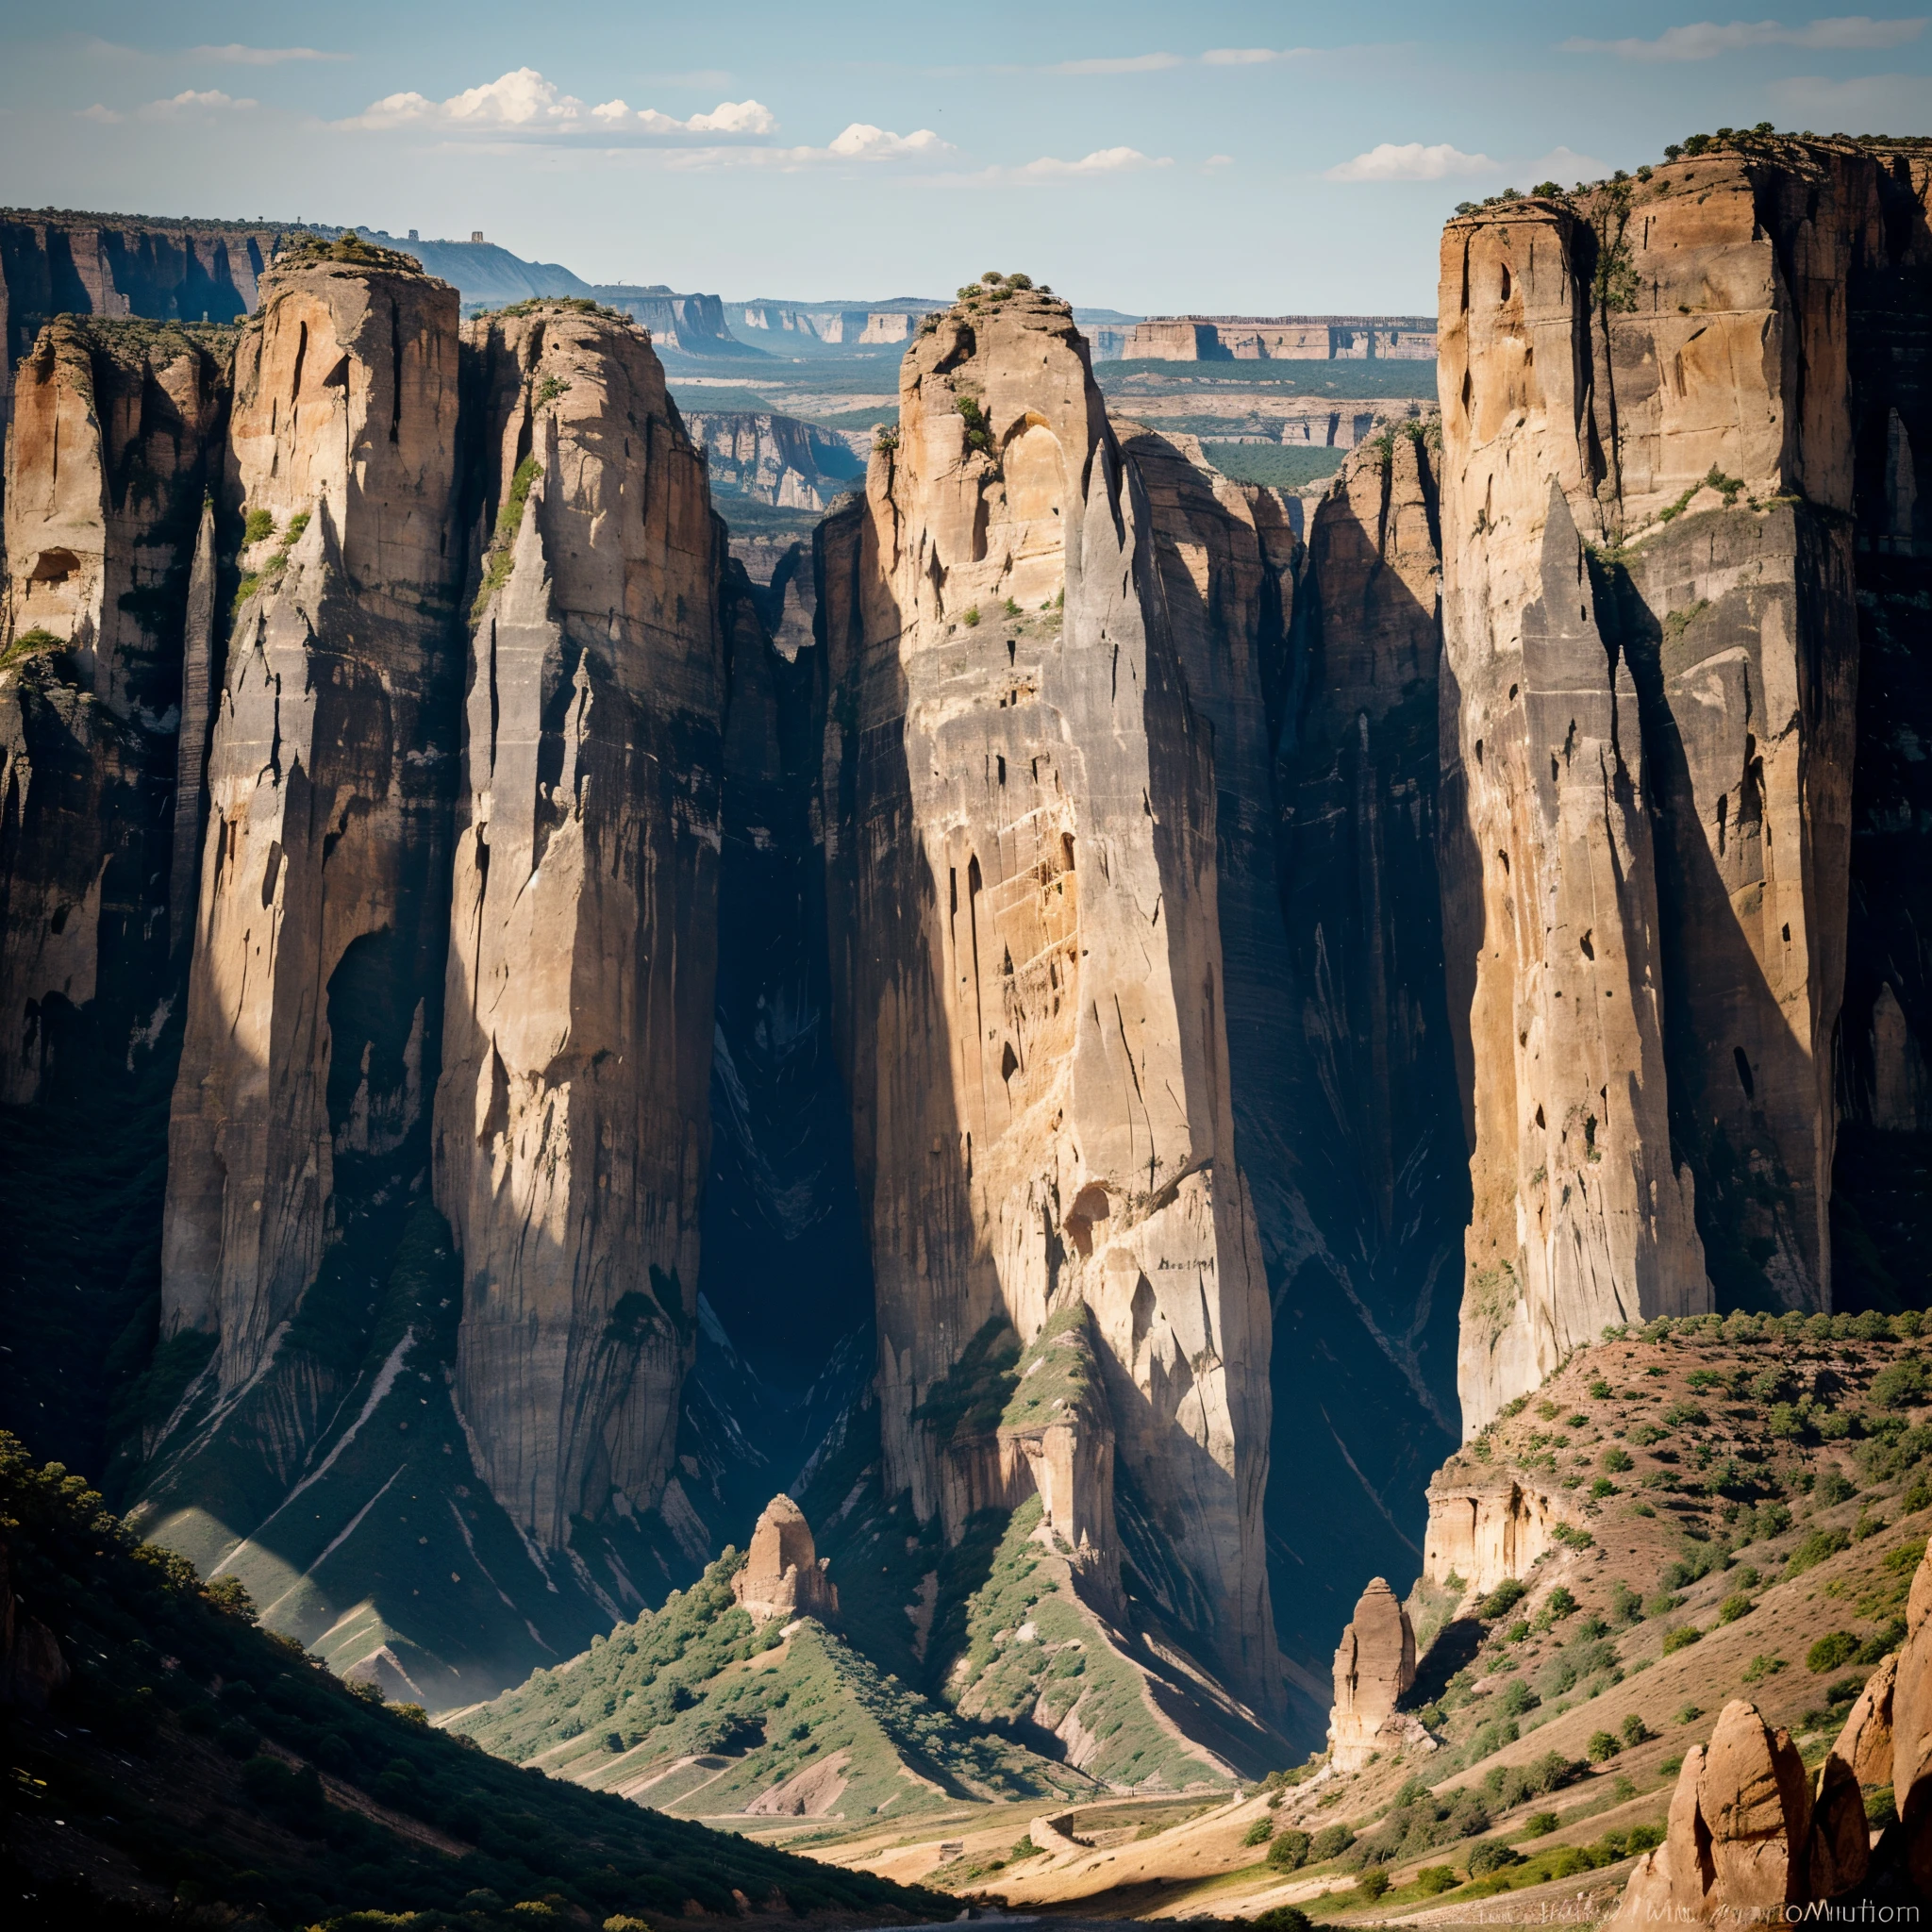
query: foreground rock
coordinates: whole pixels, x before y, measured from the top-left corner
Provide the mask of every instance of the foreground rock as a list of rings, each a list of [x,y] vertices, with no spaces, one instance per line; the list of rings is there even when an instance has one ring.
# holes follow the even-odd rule
[[[1329,1761],[1338,1772],[1361,1770],[1373,1754],[1396,1742],[1426,1740],[1420,1724],[1398,1717],[1396,1704],[1415,1681],[1416,1645],[1408,1616],[1384,1578],[1374,1577],[1367,1586],[1337,1651],[1334,1668],[1335,1700],[1329,1729]]]
[[[1639,1861],[1610,1925],[1633,1927],[1659,1923],[1735,1924],[1744,1916],[1775,1917],[1788,1907],[1932,1895],[1932,1549],[1928,1549],[1912,1582],[1906,1648],[1876,1670],[1813,1781],[1785,1730],[1770,1727],[1751,1703],[1727,1703],[1708,1744],[1688,1752],[1673,1799],[1667,1841]],[[1865,1794],[1889,1785],[1898,1817],[1869,1848]]]

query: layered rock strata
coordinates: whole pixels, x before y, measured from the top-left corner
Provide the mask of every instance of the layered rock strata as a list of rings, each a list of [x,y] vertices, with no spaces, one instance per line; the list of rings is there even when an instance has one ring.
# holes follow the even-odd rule
[[[349,1212],[338,1191],[346,1167],[387,1160],[424,1123],[438,1036],[456,712],[453,599],[459,564],[451,528],[457,450],[456,291],[421,275],[406,258],[317,248],[272,270],[238,349],[225,491],[251,522],[208,763],[208,816],[183,1055],[172,1118],[163,1255],[164,1327],[214,1335],[220,1390],[237,1392],[262,1368],[320,1267],[326,1238]]]
[[[1443,248],[1445,767],[1456,808],[1444,858],[1452,961],[1473,1108],[1474,1211],[1467,1245],[1461,1390],[1470,1430],[1607,1323],[1709,1307],[1712,1291],[1829,1306],[1828,1196],[1835,1128],[1833,1041],[1843,981],[1857,642],[1852,538],[1856,471],[1844,290],[1879,241],[1875,158],[1825,145],[1782,143],[1682,161],[1572,202],[1506,202],[1451,224]]]
[[[539,305],[469,325],[465,343],[483,416],[490,541],[474,616],[436,1147],[436,1191],[462,1255],[465,1283],[457,1389],[487,1480],[513,1517],[546,1548],[562,1549],[574,1520],[650,1508],[663,1484],[695,1334],[699,1205],[708,1158],[725,658],[717,601],[724,539],[710,512],[703,460],[682,430],[647,337],[627,321]]]
[[[1267,1291],[1246,1181],[1235,1156],[1216,871],[1215,755],[1161,608],[1146,499],[1124,464],[1067,308],[1047,296],[1021,293],[950,312],[921,336],[904,364],[898,444],[873,457],[864,503],[822,532],[820,609],[830,689],[824,794],[834,949],[861,1190],[871,1206],[887,1471],[925,1519],[941,1509],[941,1457],[957,1411],[919,1413],[988,1322],[1010,1322],[1024,1341],[1074,1301],[1092,1308],[1115,1445],[1116,1519],[1141,1513],[1166,1558],[1166,1612],[1242,1694],[1272,1700],[1275,1668],[1260,1525],[1269,1431]]]
[[[1428,1741],[1419,1722],[1397,1713],[1398,1701],[1413,1685],[1416,1672],[1416,1641],[1407,1613],[1383,1577],[1369,1582],[1342,1636],[1333,1666],[1334,1698],[1328,1733],[1330,1766],[1341,1772],[1360,1771],[1374,1753],[1400,1741]]]
[[[839,1610],[838,1591],[825,1574],[824,1559],[818,1558],[810,1526],[796,1502],[784,1493],[773,1499],[758,1519],[744,1565],[731,1577],[732,1599],[758,1622],[811,1616],[824,1621],[836,1620]]]
[[[1550,1497],[1507,1475],[1474,1480],[1445,1481],[1440,1475],[1429,1487],[1423,1574],[1427,1583],[1445,1587],[1453,1576],[1472,1594],[1487,1594],[1507,1579],[1527,1578],[1535,1562],[1558,1541],[1555,1532],[1565,1520]]]
[[[205,687],[212,627],[213,523],[206,499],[218,475],[227,401],[226,344],[218,333],[64,318],[43,330],[18,373],[17,406],[7,447],[5,599],[0,636],[0,1100],[35,1100],[65,1034],[85,1015],[108,1067],[132,1054],[170,988],[170,959],[194,893],[194,851],[175,849],[172,810],[178,783],[193,797],[206,741],[205,707],[196,710],[196,680]]]

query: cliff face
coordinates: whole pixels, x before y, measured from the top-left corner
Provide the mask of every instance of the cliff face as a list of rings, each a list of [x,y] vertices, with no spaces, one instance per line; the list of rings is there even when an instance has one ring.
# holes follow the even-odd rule
[[[661,369],[641,330],[591,313],[543,308],[467,326],[487,471],[484,509],[494,528],[475,614],[437,1139],[436,1194],[454,1229],[466,1274],[458,1392],[491,1491],[545,1547],[562,1549],[573,1520],[652,1507],[662,1489],[695,1336],[699,1204],[708,1154],[725,656],[717,606],[724,536],[711,517],[704,469],[666,396]]]
[[[830,682],[824,793],[834,947],[861,1191],[869,1200],[880,1333],[879,1377],[889,1489],[909,1487],[921,1520],[943,1513],[952,1532],[987,1497],[947,1447],[974,1407],[968,1345],[994,1324],[1031,1339],[1056,1310],[1084,1300],[1094,1313],[1115,1446],[1116,1535],[1141,1543],[1161,1610],[1236,1688],[1272,1702],[1275,1667],[1260,1524],[1269,1427],[1267,1295],[1247,1184],[1235,1156],[1215,852],[1215,752],[1160,606],[1147,500],[1124,468],[1067,310],[1048,297],[1022,295],[941,318],[907,357],[898,448],[874,456],[862,507],[824,526],[820,610]]]
[[[347,1219],[342,1169],[384,1170],[425,1119],[425,1049],[434,1052],[444,932],[449,796],[455,771],[452,604],[457,564],[450,528],[456,456],[457,316],[454,291],[407,268],[332,260],[325,251],[272,272],[239,348],[226,490],[257,523],[234,617],[208,762],[209,812],[184,1050],[171,1128],[163,1266],[166,1329],[216,1336],[219,1386],[235,1392],[262,1368],[321,1263],[325,1234]]]
[[[0,1101],[33,1101],[75,1023],[92,1024],[107,1066],[130,1054],[170,989],[171,911],[193,899],[193,855],[174,853],[170,814],[177,779],[185,779],[191,818],[205,729],[195,713],[194,679],[206,680],[213,585],[213,525],[204,499],[217,469],[226,406],[225,345],[217,334],[66,318],[43,330],[21,371],[7,462],[4,617],[0,617]]]
[[[1608,1322],[1707,1307],[1711,1291],[1826,1307],[1831,1288],[1826,1210],[1834,1133],[1832,1044],[1842,986],[1857,645],[1850,525],[1852,453],[1843,289],[1860,239],[1873,172],[1866,158],[1795,149],[1759,163],[1735,155],[1682,162],[1574,206],[1518,203],[1453,224],[1445,236],[1442,288],[1447,767],[1459,808],[1444,885],[1455,928],[1451,970],[1468,985],[1475,1208],[1468,1244],[1461,1384],[1471,1428]]]
[[[775,507],[824,510],[837,495],[863,479],[864,462],[845,436],[781,413],[688,410],[683,418],[691,441],[706,452],[711,475],[721,489]]]

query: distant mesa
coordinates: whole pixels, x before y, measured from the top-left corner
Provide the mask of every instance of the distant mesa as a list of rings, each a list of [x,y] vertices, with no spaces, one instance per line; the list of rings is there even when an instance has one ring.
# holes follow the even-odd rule
[[[790,1621],[808,1615],[827,1622],[839,1617],[839,1593],[825,1573],[825,1562],[817,1557],[811,1527],[796,1502],[781,1492],[764,1508],[753,1534],[747,1563],[732,1579],[733,1598],[758,1622]]]
[[[1178,360],[1308,360],[1353,359],[1433,360],[1437,354],[1437,325],[1434,317],[1355,315],[1292,315],[1263,317],[1186,315],[1143,320],[1125,333],[1120,358]]]

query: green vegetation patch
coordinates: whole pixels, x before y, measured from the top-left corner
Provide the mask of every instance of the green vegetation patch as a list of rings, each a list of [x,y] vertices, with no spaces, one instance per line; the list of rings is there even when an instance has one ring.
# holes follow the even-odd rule
[[[369,270],[421,276],[425,274],[417,258],[370,242],[351,231],[333,239],[313,235],[292,244],[276,257],[275,267],[289,268],[335,263]]]
[[[9,670],[65,649],[70,641],[42,627],[35,626],[17,634],[0,654],[0,671]]]
[[[1222,474],[1240,483],[1293,491],[1338,475],[1349,452],[1345,449],[1321,445],[1212,441],[1203,441],[1202,449],[1208,461]]]
[[[471,614],[473,623],[479,621],[492,597],[507,584],[513,571],[514,549],[530,492],[542,469],[532,456],[522,460],[513,474],[506,501],[500,508]]]
[[[385,1707],[379,1690],[341,1684],[292,1641],[256,1628],[246,1592],[229,1577],[205,1587],[183,1557],[141,1542],[86,1485],[57,1463],[36,1468],[13,1438],[0,1435],[0,1507],[16,1590],[56,1634],[74,1675],[45,1722],[20,1724],[10,1741],[9,1801],[25,1831],[45,1835],[59,1819],[63,1842],[92,1843],[209,1921],[308,1925],[356,1913],[425,1914],[480,1932],[529,1924],[525,1906],[544,1903],[559,1922],[600,1925],[619,1914],[661,1924],[693,1899],[708,1914],[735,1916],[734,1891],[793,1911],[933,1916],[941,1900],[871,1876],[814,1863],[515,1767],[428,1724],[416,1706]],[[404,1818],[401,1829],[325,1797],[324,1774]],[[75,1911],[69,1923],[97,1924],[94,1911]]]
[[[1022,1351],[1018,1337],[1004,1315],[991,1318],[969,1342],[959,1357],[913,1411],[911,1419],[925,1425],[939,1444],[992,1434],[1000,1423],[1017,1382]]]
[[[1062,1730],[1070,1716],[1097,1747],[1081,1768],[1115,1787],[1147,1790],[1179,1790],[1219,1780],[1219,1774],[1161,1724],[1149,1703],[1140,1673],[1107,1643],[1091,1618],[1063,1586],[1058,1565],[1035,1539],[1043,1509],[1035,1496],[1015,1509],[999,1538],[986,1580],[966,1603],[964,1651],[947,1689],[959,1709],[1002,1724],[1037,1724]]]
[[[1090,1421],[1102,1394],[1092,1314],[1083,1300],[1053,1314],[1018,1360],[1015,1385],[999,1420],[1002,1432],[1025,1433],[1057,1422]]]

